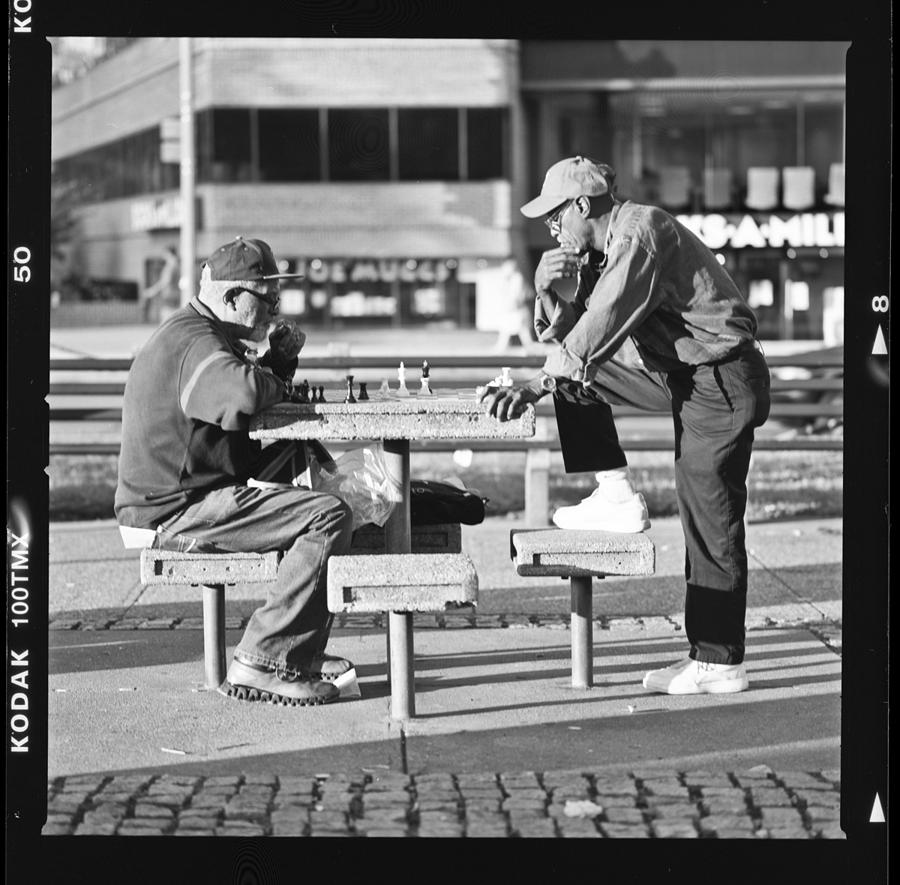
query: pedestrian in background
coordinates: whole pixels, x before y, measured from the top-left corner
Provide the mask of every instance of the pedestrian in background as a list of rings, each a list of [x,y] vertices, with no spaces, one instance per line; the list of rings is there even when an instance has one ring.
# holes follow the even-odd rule
[[[485,391],[487,411],[503,420],[517,417],[526,406],[552,391],[566,472],[596,471],[597,489],[578,505],[558,509],[552,518],[560,528],[641,531],[650,526],[645,503],[633,486],[608,403],[672,412],[674,426],[675,484],[686,548],[685,628],[690,647],[688,659],[644,675],[644,687],[673,694],[738,692],[749,686],[744,663],[747,572],[744,519],[747,497],[746,482],[755,429],[765,422],[770,408],[769,371],[758,344],[756,316],[714,254],[692,233],[664,210],[617,197],[613,168],[582,156],[561,160],[548,170],[540,195],[520,209],[527,218],[542,218],[560,246],[544,253],[535,273],[535,326],[539,340],[556,343],[539,375],[523,386]],[[553,291],[554,280],[577,277],[575,299],[570,303]],[[624,363],[615,356],[629,336],[634,341],[642,365]]]
[[[143,322],[159,321],[166,319],[178,307],[180,300],[179,269],[178,252],[171,246],[167,246],[164,251],[163,258],[163,263],[157,280],[143,291],[140,297],[141,316]]]
[[[520,270],[517,261],[511,257],[501,264],[499,301],[500,309],[500,323],[497,340],[494,347],[495,352],[501,352],[509,349],[512,345],[512,338],[518,338],[521,347],[530,352],[541,349],[534,344],[533,325],[534,292]]]

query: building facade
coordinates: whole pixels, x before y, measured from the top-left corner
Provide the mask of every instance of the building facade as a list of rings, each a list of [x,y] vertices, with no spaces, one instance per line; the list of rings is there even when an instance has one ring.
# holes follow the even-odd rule
[[[579,42],[575,41],[201,38],[192,42],[196,161],[196,255],[201,258],[232,236],[251,233],[269,241],[286,268],[306,275],[283,293],[283,311],[311,325],[443,323],[492,329],[497,322],[496,267],[511,255],[530,273],[549,242],[544,226],[523,219],[517,208],[539,190],[545,168],[563,156],[584,153],[614,164],[622,195],[664,206],[714,247],[759,314],[763,337],[836,342],[843,306],[843,172],[844,44],[794,43]],[[57,179],[77,185],[78,234],[69,259],[82,278],[94,281],[76,301],[61,300],[53,311],[57,322],[137,317],[139,295],[152,289],[180,238],[179,157],[165,141],[179,114],[178,39],[137,40],[53,94],[52,155]]]

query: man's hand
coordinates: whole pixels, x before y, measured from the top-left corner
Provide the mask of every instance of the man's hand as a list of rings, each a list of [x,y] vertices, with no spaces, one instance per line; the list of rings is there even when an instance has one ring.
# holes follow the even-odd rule
[[[554,280],[573,277],[577,276],[579,264],[579,256],[573,251],[560,247],[555,249],[544,252],[538,264],[535,274],[535,289],[539,295],[550,290]]]
[[[271,369],[274,374],[289,386],[298,364],[298,356],[305,342],[306,336],[291,320],[280,319],[269,336],[269,348],[259,361],[259,366]]]
[[[517,386],[506,388],[500,388],[488,386],[479,397],[479,402],[485,403],[485,412],[503,422],[521,417],[527,405],[536,403],[546,393],[541,388],[538,378],[522,386]]]
[[[305,334],[290,320],[280,319],[269,336],[269,348],[274,362],[283,364],[292,362],[299,354],[306,340]]]

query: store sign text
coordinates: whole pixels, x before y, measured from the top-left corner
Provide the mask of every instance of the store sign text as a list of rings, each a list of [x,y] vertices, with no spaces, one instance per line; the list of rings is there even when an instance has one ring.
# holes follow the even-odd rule
[[[446,281],[451,275],[451,268],[446,260],[426,259],[417,260],[387,259],[360,259],[356,260],[330,259],[298,259],[294,272],[303,274],[306,280],[312,283],[349,283],[382,282],[438,283]]]
[[[829,213],[803,213],[784,218],[774,215],[764,219],[748,215],[740,216],[726,216],[717,214],[699,215],[678,215],[677,219],[694,233],[711,249],[730,247],[735,249],[750,248],[813,247],[821,248],[844,247],[844,212]]]
[[[182,203],[180,197],[172,197],[152,200],[146,200],[134,202],[130,205],[131,227],[132,231],[143,231],[168,228],[180,228],[183,216]]]

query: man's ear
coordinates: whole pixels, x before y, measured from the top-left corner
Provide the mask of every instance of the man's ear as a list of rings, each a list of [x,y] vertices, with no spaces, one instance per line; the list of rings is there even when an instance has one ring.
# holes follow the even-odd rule
[[[591,201],[589,197],[585,196],[580,196],[575,199],[575,205],[579,213],[585,218],[589,217],[591,208]]]
[[[225,304],[233,309],[235,304],[238,293],[237,289],[232,288],[227,290],[223,293],[222,299]]]

